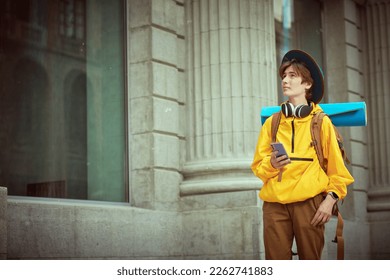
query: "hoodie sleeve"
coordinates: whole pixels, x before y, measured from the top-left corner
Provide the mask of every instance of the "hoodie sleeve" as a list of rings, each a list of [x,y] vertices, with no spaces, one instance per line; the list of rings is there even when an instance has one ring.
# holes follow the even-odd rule
[[[354,180],[346,166],[337,142],[336,134],[333,128],[331,121],[328,117],[323,118],[322,131],[322,143],[324,156],[327,161],[327,174],[329,178],[329,181],[326,192],[335,192],[341,200],[346,196],[347,192],[347,186],[353,183]]]
[[[279,170],[274,168],[271,164],[270,160],[272,151],[271,145],[271,119],[273,118],[268,118],[265,122],[259,134],[257,143],[251,168],[254,174],[262,180],[265,185],[267,180],[276,176],[279,174]]]

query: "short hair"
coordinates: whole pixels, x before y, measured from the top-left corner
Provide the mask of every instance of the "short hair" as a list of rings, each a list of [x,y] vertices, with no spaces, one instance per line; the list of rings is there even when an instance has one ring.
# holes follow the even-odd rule
[[[312,90],[314,85],[314,81],[309,70],[304,63],[300,62],[295,59],[291,59],[293,60],[288,60],[282,63],[279,69],[279,74],[282,79],[285,71],[288,67],[292,66],[292,67],[302,79],[302,83],[307,83],[312,84],[310,88],[306,90],[306,98],[310,103],[312,100]]]

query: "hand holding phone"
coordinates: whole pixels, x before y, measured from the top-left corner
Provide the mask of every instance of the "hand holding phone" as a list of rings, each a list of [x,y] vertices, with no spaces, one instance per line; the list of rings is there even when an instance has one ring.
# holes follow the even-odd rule
[[[281,156],[286,155],[288,159],[288,155],[282,143],[271,143],[271,144],[273,151],[278,151],[278,153],[276,155],[277,158]]]
[[[282,143],[271,143],[272,148],[274,152],[277,151],[277,154],[273,153],[271,156],[271,165],[275,168],[280,170],[278,177],[278,181],[279,183],[282,179],[283,167],[291,163],[291,161]]]

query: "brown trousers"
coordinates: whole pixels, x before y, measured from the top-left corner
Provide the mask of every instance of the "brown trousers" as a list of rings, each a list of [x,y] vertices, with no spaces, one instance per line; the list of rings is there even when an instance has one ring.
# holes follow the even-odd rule
[[[271,260],[288,260],[292,259],[292,248],[294,237],[295,237],[299,259],[304,260],[316,260],[320,259],[324,245],[324,233],[325,225],[313,226],[310,223],[316,212],[320,204],[324,199],[322,194],[321,194],[305,201],[287,204],[264,202],[263,207],[263,215],[264,237],[265,251],[266,259]]]

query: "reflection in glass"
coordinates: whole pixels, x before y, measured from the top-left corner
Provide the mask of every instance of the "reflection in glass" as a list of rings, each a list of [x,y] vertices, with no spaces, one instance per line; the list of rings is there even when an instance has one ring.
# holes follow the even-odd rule
[[[7,187],[9,195],[25,195],[113,201],[125,201],[125,172],[124,168],[125,156],[124,109],[123,30],[122,1],[86,0],[3,0],[0,5],[0,169],[0,185]]]

